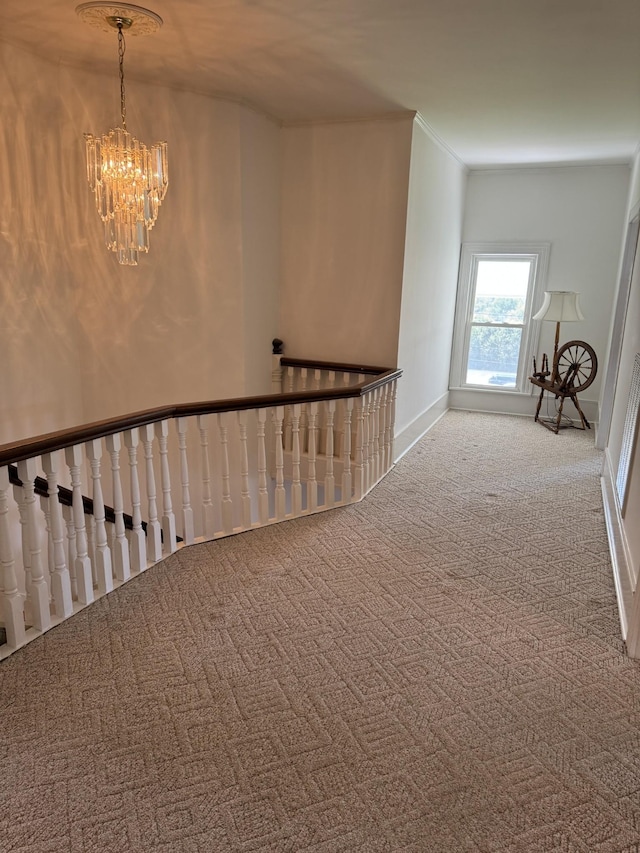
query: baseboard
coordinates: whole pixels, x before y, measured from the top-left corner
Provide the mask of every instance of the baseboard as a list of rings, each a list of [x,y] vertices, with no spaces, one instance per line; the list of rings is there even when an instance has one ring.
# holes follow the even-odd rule
[[[628,546],[615,485],[615,481],[608,449],[605,449],[601,483],[606,526],[613,571],[622,635],[627,643],[629,654],[633,657],[639,656],[637,619],[634,619],[634,604],[637,609],[634,592],[635,580],[632,575]]]
[[[538,399],[538,394],[522,393],[494,390],[478,390],[466,389],[452,389],[449,393],[449,405],[451,409],[500,414],[521,415],[529,417],[534,417]],[[579,397],[580,405],[591,427],[595,429],[598,422],[599,414],[598,402],[594,400],[584,400]],[[555,409],[555,403],[554,398],[547,395],[544,399],[540,415],[547,418],[547,399],[549,399],[549,415],[553,416]],[[579,418],[570,400],[566,400],[563,412],[575,423],[579,423]]]
[[[394,461],[396,462],[410,450],[435,424],[449,409],[449,392],[447,391],[408,425],[394,436]]]

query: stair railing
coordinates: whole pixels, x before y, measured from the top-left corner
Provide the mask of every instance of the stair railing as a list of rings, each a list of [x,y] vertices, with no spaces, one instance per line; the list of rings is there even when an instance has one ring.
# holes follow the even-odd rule
[[[400,370],[291,359],[276,355],[273,368],[275,394],[155,408],[0,446],[0,660],[178,549],[194,543],[214,539],[359,501],[392,468],[395,397]]]

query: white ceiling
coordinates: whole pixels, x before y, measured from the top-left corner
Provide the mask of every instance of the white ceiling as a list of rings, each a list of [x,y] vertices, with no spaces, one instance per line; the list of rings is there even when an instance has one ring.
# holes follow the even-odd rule
[[[628,162],[640,140],[640,0],[154,0],[151,8],[164,19],[164,27],[155,35],[127,39],[126,75],[129,85],[137,79],[245,101],[286,122],[359,117],[415,109],[454,153],[470,167],[552,163]],[[76,17],[74,0],[3,0],[3,38],[64,63],[91,67],[113,75],[117,86],[116,37],[88,27]]]

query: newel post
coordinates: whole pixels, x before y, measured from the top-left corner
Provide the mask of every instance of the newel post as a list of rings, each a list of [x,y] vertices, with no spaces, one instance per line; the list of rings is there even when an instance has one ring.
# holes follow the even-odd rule
[[[272,342],[272,393],[276,393],[279,394],[283,392],[283,371],[280,357],[283,352],[283,341],[275,337]]]

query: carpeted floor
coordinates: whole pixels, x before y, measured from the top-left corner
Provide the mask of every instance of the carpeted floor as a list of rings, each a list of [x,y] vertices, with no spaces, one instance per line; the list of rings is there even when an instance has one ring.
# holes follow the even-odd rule
[[[600,458],[591,434],[568,430],[556,437],[528,419],[450,412],[362,504],[184,550],[0,664],[0,850],[4,853],[288,851],[295,853],[350,853],[354,851],[575,851],[640,852],[640,665],[625,657],[617,617],[599,487]]]

